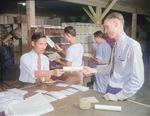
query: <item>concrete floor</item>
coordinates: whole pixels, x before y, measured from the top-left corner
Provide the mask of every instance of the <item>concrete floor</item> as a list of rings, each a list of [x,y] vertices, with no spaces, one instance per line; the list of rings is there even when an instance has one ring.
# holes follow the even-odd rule
[[[135,95],[128,99],[128,100],[135,101],[139,103],[143,103],[140,105],[149,105],[146,107],[150,107],[150,84],[149,69],[148,58],[145,58],[144,61],[145,77],[145,81],[142,87]],[[4,91],[5,89],[14,88],[21,88],[23,87],[22,82],[21,84],[18,80],[20,71],[19,69],[19,65],[15,65],[11,68],[8,68],[3,71],[3,82],[0,82],[0,91]]]

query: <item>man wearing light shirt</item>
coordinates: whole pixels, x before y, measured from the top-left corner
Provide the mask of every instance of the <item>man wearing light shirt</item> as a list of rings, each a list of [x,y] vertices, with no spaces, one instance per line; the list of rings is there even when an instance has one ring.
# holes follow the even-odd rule
[[[59,51],[64,55],[66,56],[65,60],[67,61],[63,62],[58,58],[56,58],[55,62],[56,62],[63,66],[69,66],[76,67],[74,66],[78,67],[82,65],[82,61],[84,50],[82,44],[77,41],[76,37],[76,33],[75,29],[71,26],[67,26],[66,28],[65,26],[64,32],[64,36],[68,43],[69,42],[71,45],[65,50],[64,50],[56,44],[55,45],[55,49]],[[72,71],[69,71],[65,72],[63,80],[69,83],[78,85],[82,85],[83,81],[83,74],[80,72],[76,71],[70,72]]]
[[[119,13],[115,12],[110,14],[104,20],[105,33],[107,33],[110,38],[114,38],[116,41],[116,42],[113,49],[115,51],[114,54],[114,58],[112,57],[110,57],[114,59],[114,61],[110,63],[111,64],[106,66],[106,67],[94,69],[89,67],[84,67],[84,71],[83,69],[82,72],[85,76],[86,75],[93,73],[104,75],[110,74],[110,77],[109,84],[107,87],[106,93],[104,96],[105,100],[110,100],[114,101],[127,99],[128,98],[132,96],[140,89],[144,82],[144,69],[142,57],[141,47],[139,43],[133,39],[127,36],[124,31],[124,19],[122,15]],[[109,73],[112,71],[112,74]],[[114,64],[114,68],[113,66]]]
[[[60,76],[65,72],[61,69],[49,70],[49,59],[44,55],[43,54],[47,46],[47,40],[44,34],[40,32],[37,32],[33,34],[32,39],[31,46],[32,44],[33,49],[28,53],[23,54],[20,59],[20,75],[19,80],[22,82],[31,83],[35,83],[37,80],[38,78],[42,83],[42,81],[46,81],[48,82],[53,81],[50,77],[52,76],[50,75]],[[40,63],[38,63],[38,58],[40,58]],[[40,69],[38,69],[38,64],[40,65]]]

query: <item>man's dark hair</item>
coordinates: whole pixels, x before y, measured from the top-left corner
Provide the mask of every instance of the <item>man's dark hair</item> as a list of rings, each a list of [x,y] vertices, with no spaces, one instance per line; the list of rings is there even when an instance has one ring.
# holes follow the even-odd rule
[[[96,31],[93,35],[95,36],[93,37],[98,37],[98,36],[104,39],[106,37],[105,34],[100,31]]]
[[[32,41],[36,42],[41,38],[46,38],[46,36],[41,32],[35,32],[32,36]]]
[[[64,29],[64,33],[72,35],[72,36],[76,36],[76,32],[74,28],[72,26],[68,26]]]

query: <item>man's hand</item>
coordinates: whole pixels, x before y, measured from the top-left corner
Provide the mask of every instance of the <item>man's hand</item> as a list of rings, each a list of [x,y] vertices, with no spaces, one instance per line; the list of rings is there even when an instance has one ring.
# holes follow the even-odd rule
[[[90,53],[88,57],[90,59],[92,59],[93,57]]]
[[[57,76],[61,76],[65,71],[62,69],[55,69],[53,73],[53,75]]]
[[[85,66],[83,66],[83,69],[79,72],[83,73],[84,76],[90,76],[96,72],[96,69]]]
[[[56,63],[60,63],[60,60],[57,56],[55,60]]]
[[[54,46],[54,47],[56,50],[60,51],[64,50],[61,48],[56,44]]]
[[[49,82],[52,83],[56,81],[54,81],[48,76],[46,77],[45,78],[45,82]]]
[[[108,93],[104,95],[105,100],[110,101],[108,100],[113,101],[117,101],[118,99],[115,94]]]

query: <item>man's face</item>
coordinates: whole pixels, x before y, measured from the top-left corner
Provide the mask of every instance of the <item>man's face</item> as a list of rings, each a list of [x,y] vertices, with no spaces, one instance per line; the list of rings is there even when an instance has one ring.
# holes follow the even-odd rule
[[[100,42],[100,37],[94,37],[96,43],[99,44]]]
[[[117,34],[118,26],[118,24],[116,20],[114,19],[106,19],[104,22],[105,33],[107,33],[107,35],[111,38],[115,38]]]
[[[69,41],[70,43],[70,35],[66,33],[64,33],[64,36],[68,43]]]
[[[40,39],[36,41],[37,42],[32,41],[32,45],[34,50],[37,54],[43,54],[44,53],[47,46],[47,39],[45,38],[40,38]]]

